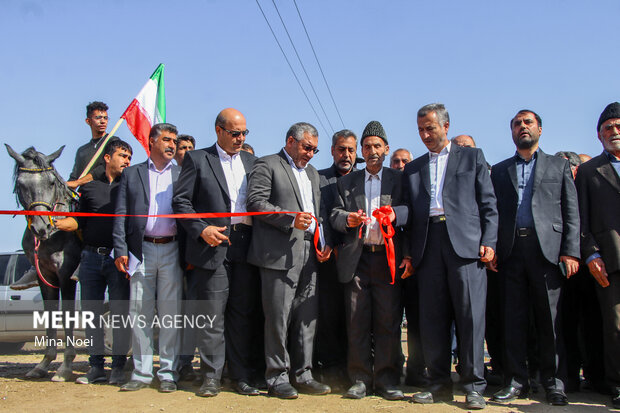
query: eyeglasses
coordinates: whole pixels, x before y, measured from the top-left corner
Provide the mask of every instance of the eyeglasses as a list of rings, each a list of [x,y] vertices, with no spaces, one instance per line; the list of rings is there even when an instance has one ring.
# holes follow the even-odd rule
[[[246,136],[249,134],[249,130],[247,129],[243,131],[234,131],[228,130],[220,126],[219,126],[220,128],[228,133],[234,138],[236,138],[240,136],[241,135]]]
[[[300,144],[302,148],[305,152],[313,152],[313,154],[317,154],[319,151],[319,149],[318,148],[311,145],[304,144],[300,143]]]

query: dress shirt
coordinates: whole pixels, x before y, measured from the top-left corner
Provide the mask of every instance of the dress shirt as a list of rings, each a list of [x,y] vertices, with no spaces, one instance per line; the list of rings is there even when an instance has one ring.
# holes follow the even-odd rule
[[[297,167],[285,148],[284,152],[291,167],[293,174],[295,177],[302,197],[303,211],[311,213],[314,216],[316,216],[314,209],[312,186],[311,182],[307,175],[305,168],[297,168]],[[310,226],[305,230],[313,234],[316,226],[315,221],[312,219]]]
[[[370,174],[366,168],[365,173],[365,184],[366,206],[366,214],[370,219],[370,223],[366,226],[366,230],[364,244],[369,245],[378,245],[383,244],[383,238],[381,234],[381,229],[379,224],[374,216],[372,216],[372,212],[380,207],[381,184],[383,167],[376,175]]]
[[[239,152],[231,156],[227,153],[216,143],[216,146],[221,165],[223,169],[229,193],[231,206],[230,213],[243,213],[247,212],[246,206],[247,190],[247,181],[246,172]],[[242,223],[248,225],[252,225],[251,217],[247,216],[245,217],[231,217],[231,225]]]
[[[429,216],[435,216],[444,215],[443,198],[442,200],[444,182],[445,180],[445,172],[451,147],[451,142],[449,142],[447,146],[438,153],[429,152],[430,187],[431,187]]]
[[[528,162],[517,153],[515,154],[518,189],[518,199],[516,219],[516,224],[517,228],[534,228],[534,222],[531,204],[532,200],[534,175],[538,149],[537,150]]]
[[[159,172],[149,157],[147,162],[148,166],[149,182],[149,190],[150,194],[148,215],[165,214],[173,214],[172,205],[173,192],[172,173],[172,162],[170,162]],[[161,237],[174,236],[177,232],[175,218],[162,218],[148,217],[144,235],[152,237]]]

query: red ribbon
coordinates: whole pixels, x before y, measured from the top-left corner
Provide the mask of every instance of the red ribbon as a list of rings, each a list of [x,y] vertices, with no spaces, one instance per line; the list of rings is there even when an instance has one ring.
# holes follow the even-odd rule
[[[387,205],[374,210],[372,214],[380,225],[381,231],[386,249],[386,255],[392,279],[390,284],[395,284],[395,250],[392,237],[395,235],[395,231],[392,225],[391,216],[395,213],[391,206]]]
[[[0,215],[46,216],[84,217],[147,217],[183,219],[188,218],[220,218],[246,216],[252,216],[276,214],[289,214],[296,215],[304,212],[302,211],[266,211],[238,213],[196,213],[174,214],[138,214],[134,215],[130,214],[114,214],[98,213],[76,212],[50,211],[16,210],[0,210]],[[316,252],[322,253],[318,248],[318,244],[320,237],[320,227],[318,219],[314,215],[310,215],[316,223],[316,227],[313,240]]]

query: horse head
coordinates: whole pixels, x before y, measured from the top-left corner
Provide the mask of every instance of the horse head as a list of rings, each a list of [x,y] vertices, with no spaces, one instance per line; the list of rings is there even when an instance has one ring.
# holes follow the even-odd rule
[[[34,147],[30,147],[20,154],[14,151],[9,145],[5,144],[9,154],[16,162],[14,175],[15,183],[14,191],[20,204],[25,210],[42,211],[51,211],[55,210],[60,199],[66,190],[66,185],[55,169],[52,164],[62,153],[64,145],[50,155],[46,155],[37,151]],[[33,216],[28,218],[28,225],[35,237],[42,241],[46,240],[57,230],[54,226],[50,216]]]

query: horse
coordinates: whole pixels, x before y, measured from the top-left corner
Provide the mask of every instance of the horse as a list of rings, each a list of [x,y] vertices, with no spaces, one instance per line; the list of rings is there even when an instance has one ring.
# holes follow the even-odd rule
[[[71,277],[79,265],[82,247],[80,239],[75,233],[61,231],[56,228],[51,216],[27,216],[28,224],[22,239],[22,247],[31,264],[36,267],[39,279],[39,285],[44,302],[44,308],[46,312],[59,310],[59,296],[61,299],[63,316],[68,310],[72,315],[75,308],[75,299],[76,283]],[[74,195],[52,164],[62,153],[64,145],[50,155],[44,155],[31,146],[20,154],[14,151],[9,145],[5,144],[9,154],[16,162],[13,178],[15,183],[14,190],[18,202],[25,210],[40,211],[56,211],[70,212],[77,201]],[[39,379],[47,376],[51,362],[55,360],[57,355],[57,330],[49,324],[46,329],[47,344],[43,360],[26,374],[27,378]],[[63,361],[51,381],[66,381],[72,378],[73,371],[72,366],[76,352],[71,340],[66,340]],[[73,337],[73,327],[68,323],[64,327],[65,337]]]

